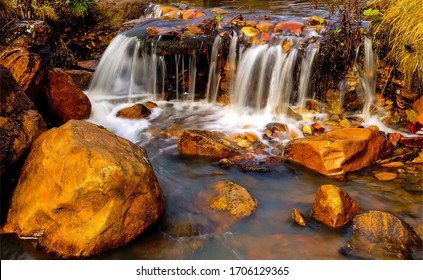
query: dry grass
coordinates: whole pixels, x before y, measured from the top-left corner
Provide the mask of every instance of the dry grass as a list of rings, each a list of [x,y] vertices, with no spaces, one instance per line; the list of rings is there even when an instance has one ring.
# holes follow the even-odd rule
[[[389,58],[397,64],[399,69],[403,74],[406,82],[409,88],[415,86],[423,88],[423,6],[421,0],[371,0],[372,4],[376,6],[381,12],[381,20],[375,23],[375,35],[382,34],[387,31],[390,46],[390,50],[388,54]]]
[[[12,7],[12,5],[11,1],[7,0],[0,0],[0,28],[2,27],[15,17],[17,14],[16,10]]]

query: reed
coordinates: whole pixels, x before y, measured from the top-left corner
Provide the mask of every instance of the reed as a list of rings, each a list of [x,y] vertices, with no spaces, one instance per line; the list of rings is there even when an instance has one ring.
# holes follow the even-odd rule
[[[409,89],[414,87],[423,88],[423,6],[420,0],[373,0],[369,3],[380,10],[380,18],[374,21],[375,28],[374,33],[376,37],[380,37],[387,36],[389,45],[388,58],[396,64],[399,70],[403,73],[404,79]]]

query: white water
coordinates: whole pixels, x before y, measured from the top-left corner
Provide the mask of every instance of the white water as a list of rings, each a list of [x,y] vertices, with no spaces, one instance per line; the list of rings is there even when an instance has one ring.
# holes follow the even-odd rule
[[[377,78],[377,74],[376,70],[377,68],[376,64],[377,56],[374,50],[372,45],[373,41],[371,37],[365,37],[364,42],[364,58],[363,67],[361,73],[360,78],[363,88],[365,95],[365,100],[363,108],[362,116],[365,118],[369,117],[371,105],[375,103],[375,97]]]
[[[297,106],[302,109],[305,105],[305,101],[307,97],[310,97],[310,88],[312,71],[312,67],[315,57],[319,50],[318,44],[312,43],[306,48],[305,58],[302,59],[301,68],[301,73],[298,90],[298,97]]]

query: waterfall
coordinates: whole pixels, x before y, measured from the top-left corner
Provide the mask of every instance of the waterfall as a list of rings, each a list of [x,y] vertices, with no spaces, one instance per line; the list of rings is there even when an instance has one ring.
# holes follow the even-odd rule
[[[155,100],[160,93],[162,95],[164,90],[166,67],[164,57],[156,55],[153,45],[151,53],[148,52],[144,41],[135,37],[128,37],[124,35],[117,35],[106,50],[102,57],[95,73],[89,89],[88,90],[88,95],[95,100],[104,99],[118,100],[131,102],[135,99],[142,97],[151,96]]]
[[[377,56],[373,48],[373,42],[371,37],[364,37],[364,60],[362,69],[360,77],[360,80],[362,84],[365,95],[365,97],[362,114],[365,118],[369,116],[370,112],[371,105],[375,103],[375,96],[377,79],[376,64]]]
[[[208,79],[206,91],[206,100],[210,102],[216,102],[217,95],[218,93],[221,76],[219,72],[220,72],[219,61],[218,57],[222,40],[220,36],[216,36],[212,48],[212,50],[210,62]]]
[[[302,109],[305,105],[305,99],[309,96],[312,70],[312,66],[314,61],[314,59],[319,50],[317,43],[312,43],[306,48],[305,55],[302,59],[300,77],[298,89],[298,97],[297,106]]]

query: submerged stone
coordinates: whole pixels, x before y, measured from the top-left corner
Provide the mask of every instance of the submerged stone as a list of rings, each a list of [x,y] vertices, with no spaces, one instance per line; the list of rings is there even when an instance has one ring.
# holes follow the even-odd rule
[[[303,165],[317,172],[327,175],[337,175],[363,168],[373,163],[391,150],[392,146],[385,138],[374,131],[363,128],[344,128],[318,135],[292,140],[286,145],[284,156],[289,160]]]
[[[83,121],[71,120],[62,126],[43,133],[34,143],[20,175],[18,184],[13,194],[5,228],[5,232],[16,232],[20,238],[28,237],[37,238],[39,244],[48,250],[64,257],[85,257],[100,253],[106,250],[121,246],[131,241],[159,218],[164,213],[165,201],[154,172],[144,149],[93,124]]]
[[[388,172],[381,172],[383,173],[379,173],[374,176],[380,181],[390,181],[396,178],[397,178],[397,174],[396,173]]]
[[[332,228],[338,228],[343,226],[349,222],[353,220],[354,216],[358,212],[360,208],[358,204],[355,200],[351,199],[349,195],[342,189],[333,185],[322,185],[317,191],[312,210],[313,214],[313,218]]]
[[[242,153],[240,147],[233,141],[225,139],[225,137],[222,133],[204,130],[186,129],[182,134],[178,142],[178,149],[181,155],[198,156],[204,156],[220,158],[224,158],[233,156],[237,154]]]
[[[422,240],[415,232],[412,227],[393,214],[386,212],[374,210],[356,216],[353,221],[353,234],[349,246],[349,250],[348,254],[354,257],[369,259],[422,259]]]
[[[210,202],[209,203],[209,207],[212,209],[226,211],[236,218],[243,218],[251,215],[256,209],[258,205],[257,200],[243,187],[229,180],[219,180],[212,188],[213,192],[215,193]]]

